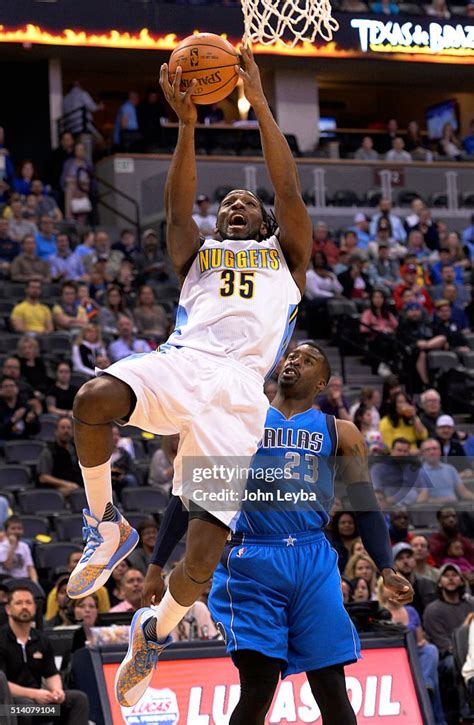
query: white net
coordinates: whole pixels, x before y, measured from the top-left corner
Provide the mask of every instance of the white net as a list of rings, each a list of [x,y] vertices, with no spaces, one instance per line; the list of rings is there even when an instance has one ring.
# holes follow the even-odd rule
[[[241,0],[244,17],[244,32],[243,41],[269,45],[277,43],[282,43],[288,47],[293,47],[302,41],[313,42],[318,34],[327,41],[332,40],[333,33],[339,29],[339,24],[331,15],[331,5],[329,0]]]

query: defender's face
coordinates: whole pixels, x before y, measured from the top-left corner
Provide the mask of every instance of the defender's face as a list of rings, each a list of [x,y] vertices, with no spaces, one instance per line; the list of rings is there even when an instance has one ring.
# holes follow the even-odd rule
[[[261,206],[257,198],[250,192],[243,190],[232,190],[222,201],[218,210],[216,227],[222,239],[241,240],[254,239],[258,239],[266,233],[266,226],[263,221]]]
[[[278,386],[288,391],[290,388],[294,397],[304,397],[312,393],[315,395],[323,390],[326,386],[326,381],[324,378],[322,366],[323,360],[317,350],[309,345],[302,345],[289,353],[284,363],[278,378]]]

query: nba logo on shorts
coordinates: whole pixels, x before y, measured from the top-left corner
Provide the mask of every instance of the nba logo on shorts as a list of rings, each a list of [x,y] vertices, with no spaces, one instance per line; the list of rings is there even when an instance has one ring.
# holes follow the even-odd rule
[[[241,558],[244,554],[246,550],[246,547],[243,547],[239,549],[237,553],[237,557]]]
[[[199,49],[196,47],[190,49],[190,54],[189,58],[190,60],[190,64],[193,68],[199,65]]]
[[[142,699],[134,706],[130,708],[121,708],[124,721],[129,725],[176,725],[179,721],[179,709],[176,694],[170,688],[162,689],[148,688]]]

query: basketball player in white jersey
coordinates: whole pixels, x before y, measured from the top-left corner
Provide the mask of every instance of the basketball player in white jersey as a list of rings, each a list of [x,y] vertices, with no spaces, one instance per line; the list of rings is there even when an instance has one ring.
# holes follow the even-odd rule
[[[273,234],[272,221],[258,198],[247,190],[235,189],[222,200],[218,211],[215,238],[203,240],[192,217],[196,188],[195,131],[197,112],[191,97],[195,82],[184,93],[180,91],[181,68],[170,85],[167,65],[161,67],[160,82],[166,97],[179,119],[179,133],[165,188],[168,253],[182,284],[176,327],[168,341],[155,352],[131,356],[110,366],[100,377],[85,384],[76,396],[74,408],[75,437],[89,508],[84,511],[86,544],[82,558],[69,579],[68,595],[75,599],[91,593],[104,584],[114,567],[132,551],[139,536],[112,504],[111,465],[113,421],[125,422],[156,434],[180,434],[172,493],[186,497],[183,487],[183,464],[201,457],[213,462],[236,459],[249,461],[261,439],[268,403],[263,391],[264,378],[278,361],[290,339],[305,282],[312,241],[312,224],[301,196],[296,165],[286,141],[272,115],[262,89],[259,71],[249,48],[241,50],[246,70],[238,68],[248,100],[256,111],[265,161],[275,193],[275,214],[278,232]],[[119,670],[115,688],[120,704],[130,706],[139,700],[148,685],[157,656],[170,640],[169,634],[204,590],[221,556],[224,544],[237,518],[238,510],[207,511],[208,503],[191,503],[185,560],[173,570],[168,590],[151,618],[149,609],[137,611],[132,623],[130,649]]]

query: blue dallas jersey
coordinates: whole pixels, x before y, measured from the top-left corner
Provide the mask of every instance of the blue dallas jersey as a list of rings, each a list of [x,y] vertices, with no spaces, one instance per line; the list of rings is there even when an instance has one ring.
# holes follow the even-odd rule
[[[313,408],[288,418],[271,406],[268,411],[263,436],[253,460],[243,499],[241,513],[237,522],[236,532],[251,534],[283,534],[319,530],[327,525],[334,495],[334,459],[337,449],[337,434],[335,418]]]

